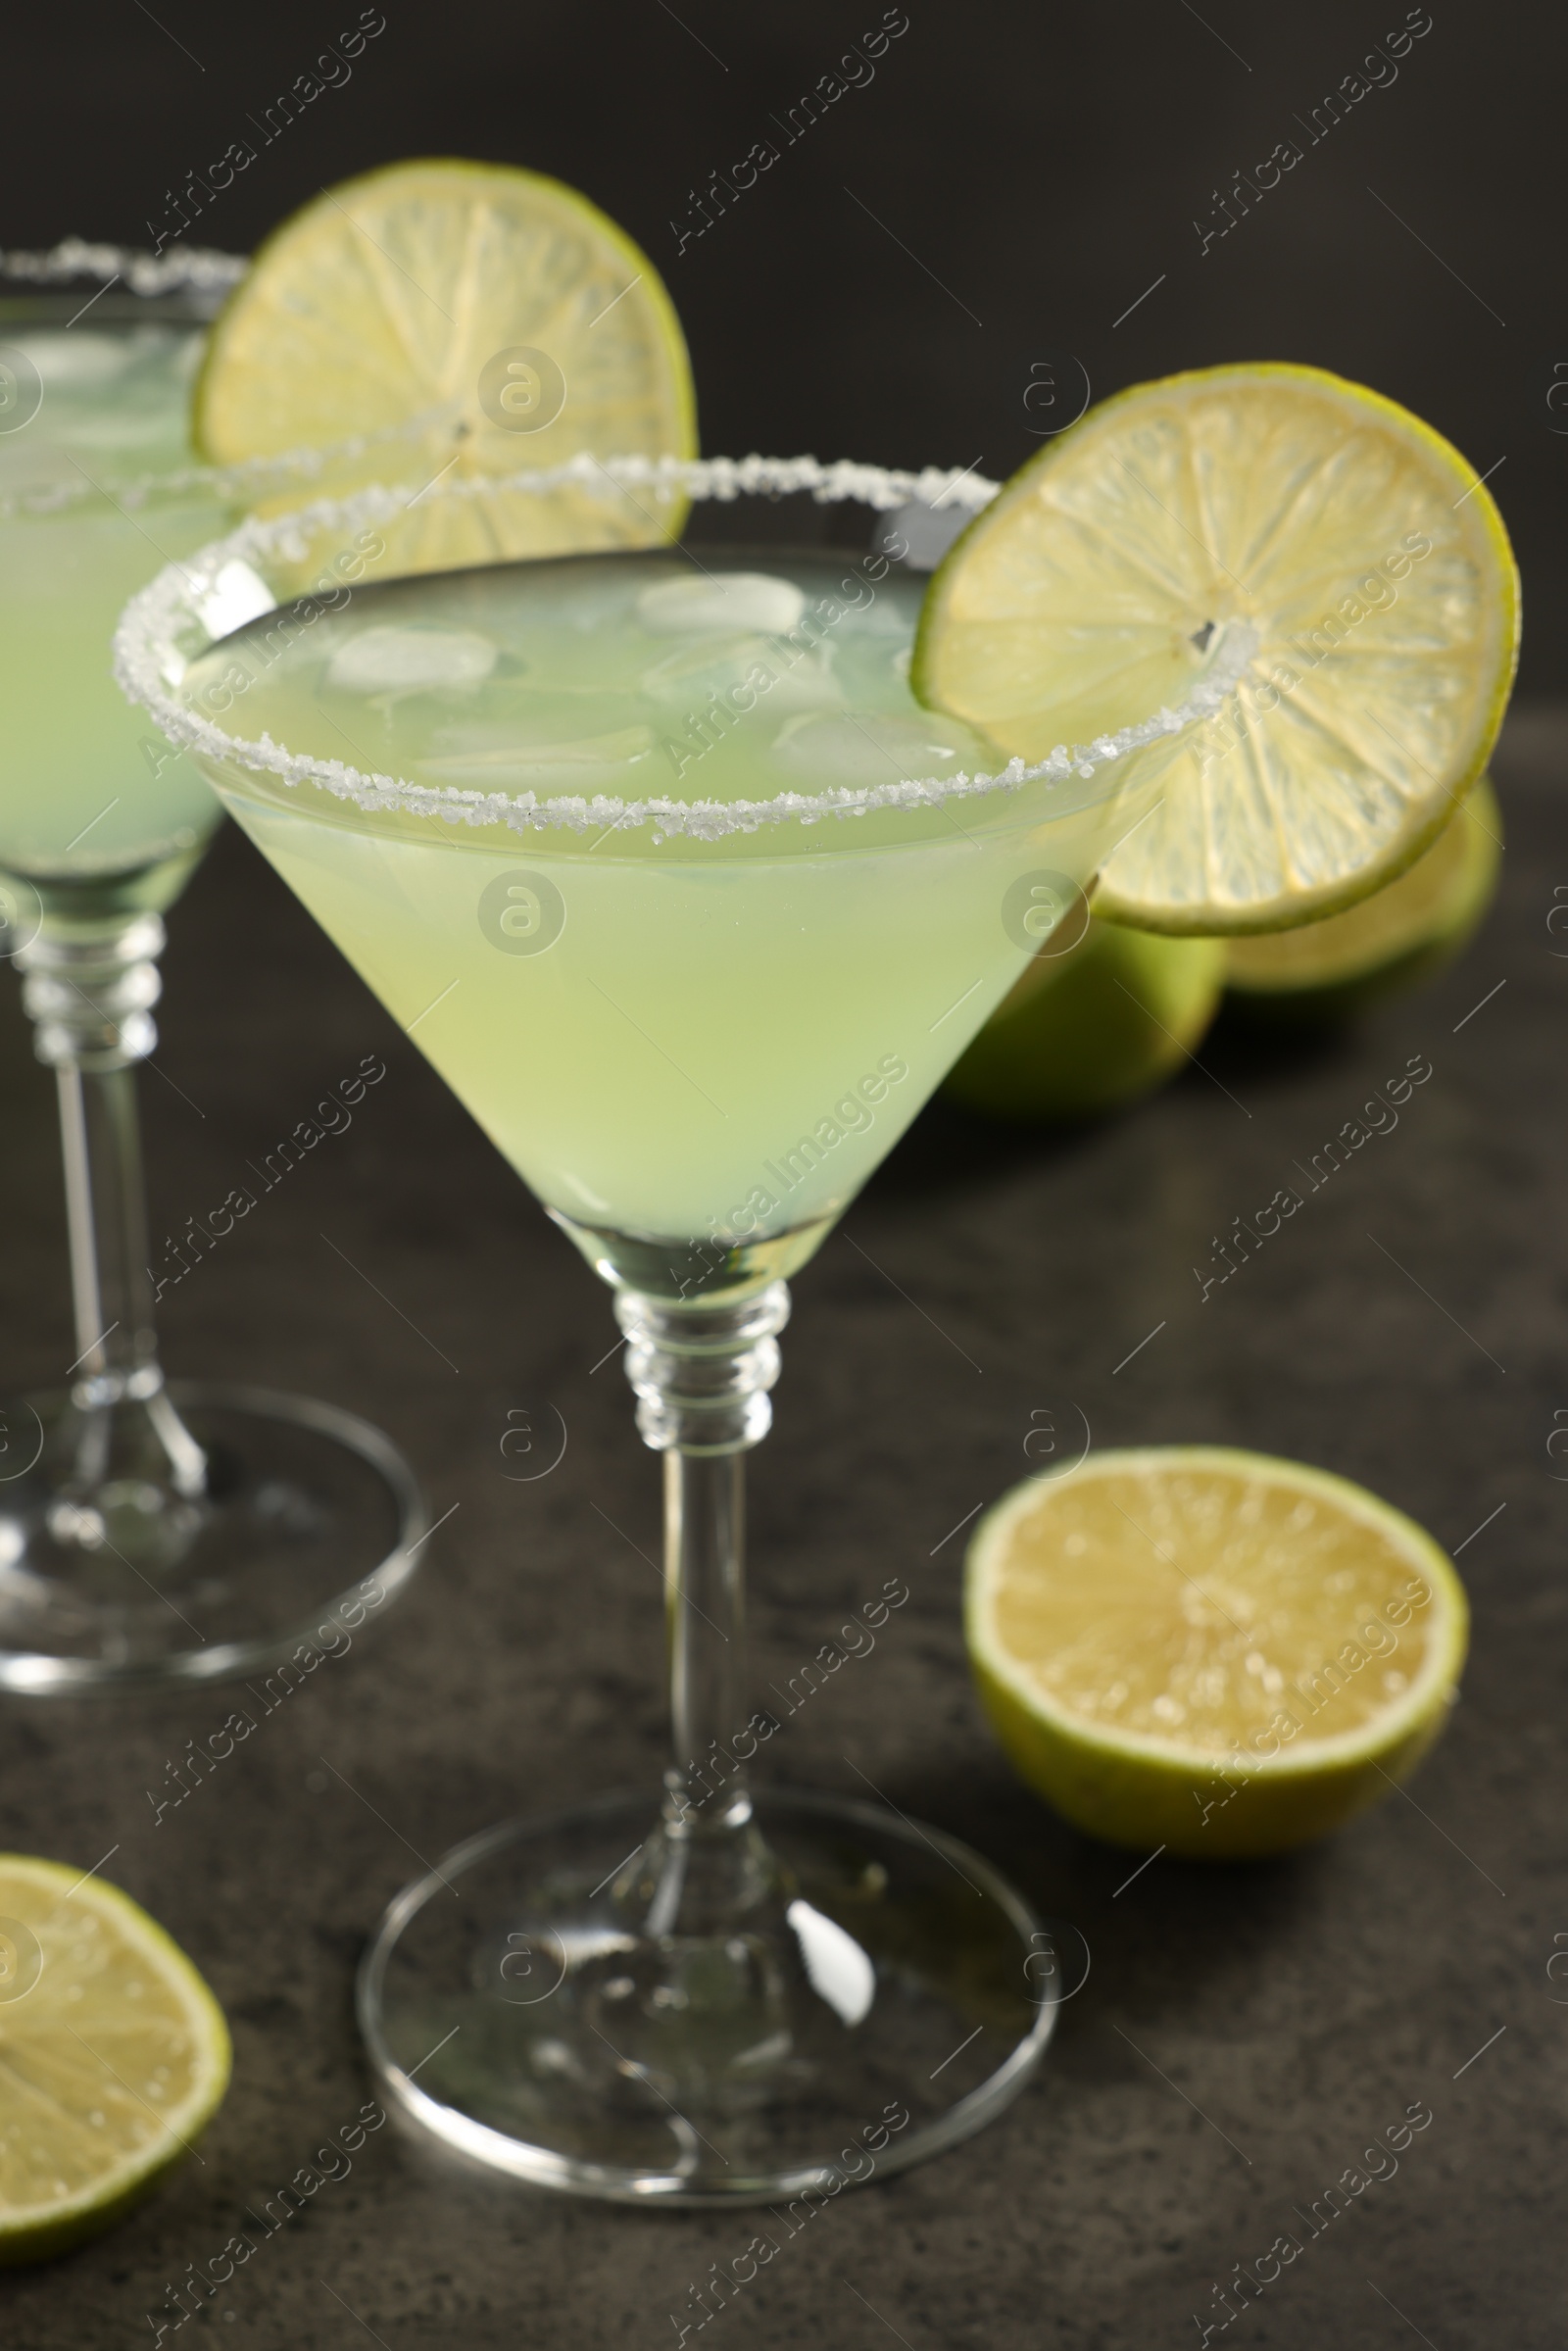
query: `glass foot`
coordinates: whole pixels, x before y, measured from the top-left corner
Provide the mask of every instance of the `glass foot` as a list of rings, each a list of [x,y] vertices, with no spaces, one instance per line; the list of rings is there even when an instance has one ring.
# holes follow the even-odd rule
[[[147,1398],[92,1407],[64,1393],[13,1400],[0,1413],[0,1690],[50,1695],[97,1686],[204,1681],[248,1673],[339,1624],[349,1636],[393,1597],[413,1572],[428,1521],[416,1479],[393,1445],[372,1426],[330,1404],[244,1387],[177,1381]]]
[[[570,2193],[617,2201],[676,2205],[785,2202],[900,2171],[977,2131],[1020,2091],[1039,2061],[1056,2017],[1050,1939],[1019,1896],[981,1857],[944,1834],[854,1800],[762,1793],[749,1823],[683,1836],[661,1823],[657,1797],[619,1796],[547,1819],[505,1824],[461,1845],[391,1906],[361,1967],[359,2019],[379,2078],[397,2107],[450,2147],[493,2170]]]

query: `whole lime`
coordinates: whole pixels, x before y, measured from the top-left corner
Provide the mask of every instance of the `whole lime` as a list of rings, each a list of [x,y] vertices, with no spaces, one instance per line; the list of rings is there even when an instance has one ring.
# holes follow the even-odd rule
[[[1162,936],[1092,919],[1079,943],[1063,954],[1038,955],[949,1075],[945,1089],[955,1100],[990,1115],[1020,1123],[1073,1123],[1111,1111],[1147,1093],[1180,1069],[1200,1040],[1216,1008],[1225,980],[1226,945],[1214,939]]]

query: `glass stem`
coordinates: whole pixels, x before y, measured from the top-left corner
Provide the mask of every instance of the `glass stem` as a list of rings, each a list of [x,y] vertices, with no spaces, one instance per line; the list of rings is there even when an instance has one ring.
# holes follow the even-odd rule
[[[57,1076],[74,1310],[76,1358],[71,1370],[73,1399],[92,1424],[82,1437],[89,1450],[107,1452],[107,1417],[120,1405],[143,1405],[161,1442],[177,1491],[201,1493],[206,1459],[164,1395],[154,1320],[134,1067],[158,1043],[151,1010],[162,989],[156,959],[166,940],[159,915],[144,912],[101,926],[45,926],[16,959],[24,973],[24,1004],[34,1022],[34,1053]]]
[[[744,1560],[744,1453],[763,1438],[772,1421],[769,1394],[781,1368],[777,1336],[791,1311],[787,1286],[778,1281],[736,1304],[678,1304],[624,1290],[616,1294],[615,1311],[629,1342],[624,1368],[638,1398],[638,1426],[647,1445],[664,1454],[666,1625],[672,1755],[665,1779],[665,1834],[683,1838],[738,1833],[752,1818],[745,1764],[758,1740],[747,1741]]]

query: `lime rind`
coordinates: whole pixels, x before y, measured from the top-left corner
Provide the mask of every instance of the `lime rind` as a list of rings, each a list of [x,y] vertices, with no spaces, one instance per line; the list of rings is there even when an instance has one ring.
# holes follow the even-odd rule
[[[543,173],[457,159],[422,159],[379,168],[324,192],[270,234],[215,322],[194,392],[193,433],[199,452],[220,465],[283,459],[303,447],[334,450],[333,482],[341,490],[374,477],[377,445],[408,433],[415,494],[453,466],[489,477],[531,465],[544,471],[579,449],[691,458],[698,448],[695,387],[678,316],[656,268],[628,234],[578,191]],[[396,530],[396,567],[409,571],[607,545],[639,547],[678,535],[686,510],[678,500],[652,514],[626,498],[614,506],[567,484],[551,501],[497,502],[489,513],[412,511]],[[563,412],[526,430],[507,430],[483,393],[485,363],[537,343],[557,376]]]
[[[291,786],[309,782],[368,808],[403,808],[413,814],[474,826],[503,823],[519,832],[559,825],[578,832],[653,825],[656,839],[683,834],[711,840],[727,833],[1016,792],[1033,781],[1083,781],[1121,761],[1104,794],[1135,793],[1128,776],[1167,758],[1183,733],[1216,708],[1251,655],[1254,639],[1245,622],[1224,633],[1185,701],[1032,764],[1014,757],[1000,772],[902,778],[885,784],[830,787],[818,794],[779,793],[764,801],[681,801],[661,796],[630,803],[613,796],[511,794],[409,781],[274,743],[229,733],[182,699],[176,686],[195,647],[211,639],[208,611],[229,570],[250,573],[262,595],[271,596],[279,569],[297,565],[310,577],[312,546],[320,539],[393,522],[404,510],[404,491],[379,484],[277,512],[251,515],[232,532],[165,569],[126,606],[114,641],[114,672],[127,698],[147,709],[169,740],[209,759],[270,774]],[[544,500],[564,482],[604,478],[649,486],[657,499],[671,494],[730,501],[740,495],[810,493],[823,503],[854,500],[884,510],[911,499],[934,506],[961,489],[962,475],[932,467],[915,475],[844,461],[825,465],[812,458],[777,459],[754,455],[743,461],[576,457],[556,467],[506,477],[455,476],[431,488],[431,501],[484,505],[498,491]],[[990,485],[969,486],[970,498],[989,496]]]
[[[1016,1123],[1069,1124],[1112,1113],[1170,1079],[1190,1060],[1220,1003],[1226,971],[1226,946],[1212,939],[1174,939],[1093,919],[1080,944],[1056,958],[1037,957],[943,1081],[947,1095],[983,1114]]]
[[[175,1990],[200,2058],[195,2084],[181,2104],[159,2116],[165,2132],[149,2146],[122,2157],[83,2187],[39,2209],[0,2206],[0,2269],[47,2261],[105,2229],[154,2190],[168,2173],[183,2162],[223,2100],[232,2072],[232,2044],[223,2011],[194,1964],[166,1932],[123,1890],[99,1877],[36,1857],[0,1853],[0,1906],[18,1905],[18,1894],[35,1889],[53,1913],[64,1896],[80,1900],[141,1956],[163,1984]],[[20,2002],[15,2015],[18,2028],[26,2024]],[[7,2022],[8,2008],[0,2005],[0,2027]]]
[[[1065,715],[1078,716],[1072,694],[1089,693],[1103,723],[1114,723],[1116,696],[1147,702],[1156,640],[1161,661],[1185,661],[1184,638],[1197,622],[1247,616],[1262,625],[1259,659],[1228,710],[1166,777],[1167,809],[1112,854],[1102,876],[1099,911],[1123,924],[1188,936],[1269,931],[1335,912],[1375,891],[1419,857],[1484,766],[1500,724],[1518,656],[1519,583],[1501,518],[1485,485],[1441,434],[1385,397],[1317,368],[1270,363],[1200,370],[1125,390],[1094,409],[1030,461],[954,545],[933,577],[916,642],[910,681],[920,699],[985,729],[1006,750],[1036,751],[1023,681],[1055,678]],[[1250,579],[1271,566],[1281,590],[1299,595],[1280,560],[1300,539],[1317,555],[1364,505],[1444,521],[1453,562],[1421,610],[1436,642],[1336,682],[1332,664],[1297,679],[1290,703],[1272,683],[1288,634],[1279,596],[1255,596],[1174,513],[1128,512],[1128,481],[1155,496],[1121,457],[1184,449],[1197,514],[1207,520],[1190,443],[1203,431],[1204,403],[1219,416],[1255,415],[1251,469],[1205,446],[1201,490],[1218,508],[1239,478],[1274,483],[1268,420],[1283,416],[1341,467],[1331,499],[1302,466],[1281,495],[1265,558],[1236,558]],[[1348,711],[1342,789],[1319,745]],[[1078,597],[1040,628],[1045,592]],[[1275,708],[1273,773],[1258,763]],[[990,599],[983,620],[959,613],[965,597]],[[1030,547],[1049,531],[1049,581]],[[1311,608],[1289,612],[1290,627],[1310,632]],[[1359,577],[1365,549],[1334,560]],[[1367,676],[1395,729],[1381,730]],[[1048,522],[1033,512],[1048,491],[1053,499]],[[1365,475],[1367,500],[1348,495]]]
[[[676,430],[670,455],[695,458],[698,448],[696,393],[681,322],[667,289],[650,258],[623,228],[587,197],[560,178],[514,166],[488,165],[471,159],[444,157],[413,159],[380,167],[343,181],[289,217],[261,241],[245,276],[234,287],[215,320],[193,389],[193,441],[199,455],[218,465],[280,451],[219,450],[212,437],[214,381],[220,376],[223,353],[237,318],[286,255],[303,227],[330,207],[345,211],[356,199],[416,174],[439,173],[469,179],[476,188],[499,177],[529,186],[578,220],[606,249],[616,254],[635,278],[642,278],[646,300],[660,322],[664,349],[678,359],[669,383],[676,405]]]
[[[1015,1770],[1065,1817],[1089,1834],[1130,1849],[1163,1848],[1190,1858],[1221,1860],[1263,1856],[1329,1835],[1409,1774],[1440,1736],[1454,1697],[1468,1643],[1468,1603],[1452,1562],[1427,1531],[1392,1505],[1333,1472],[1231,1447],[1177,1446],[1107,1450],[1060,1478],[1203,1471],[1269,1482],[1314,1496],[1388,1540],[1430,1582],[1435,1605],[1427,1653],[1408,1689],[1361,1727],[1326,1738],[1301,1734],[1268,1753],[1209,1750],[1172,1738],[1098,1724],[1058,1704],[1007,1655],[994,1628],[994,1577],[1015,1524],[1038,1510],[1054,1478],[1028,1481],[1001,1498],[980,1521],[966,1553],[965,1639],[981,1703]]]
[[[1459,952],[1483,919],[1495,891],[1503,851],[1501,813],[1488,775],[1481,776],[1421,858],[1372,897],[1336,915],[1279,932],[1234,938],[1229,942],[1228,988],[1254,1007],[1331,1016],[1359,1009],[1377,998],[1424,980]]]
[[[1446,1643],[1436,1642],[1409,1689],[1368,1728],[1313,1739],[1303,1737],[1272,1758],[1256,1758],[1258,1772],[1273,1779],[1313,1770],[1321,1761],[1360,1758],[1453,1685],[1466,1648],[1467,1609],[1463,1589],[1446,1553],[1419,1524],[1351,1481],[1309,1465],[1231,1447],[1183,1446],[1110,1449],[1094,1453],[1083,1468],[1067,1476],[1127,1474],[1173,1469],[1200,1475],[1205,1469],[1252,1479],[1264,1478],[1323,1498],[1345,1514],[1385,1535],[1426,1574],[1450,1605],[1439,1620],[1450,1628]],[[1002,1544],[1014,1524],[1040,1507],[1042,1489],[1058,1481],[1049,1478],[1022,1482],[981,1518],[968,1550],[977,1580],[970,1624],[989,1667],[1034,1708],[1093,1742],[1134,1757],[1188,1764],[1199,1751],[1179,1739],[1097,1725],[1055,1704],[997,1647],[986,1619],[985,1559]],[[1204,1750],[1203,1761],[1213,1763],[1226,1759]]]

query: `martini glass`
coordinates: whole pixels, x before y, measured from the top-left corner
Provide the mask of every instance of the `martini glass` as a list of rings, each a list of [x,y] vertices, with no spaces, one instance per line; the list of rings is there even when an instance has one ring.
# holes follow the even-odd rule
[[[134,1066],[154,1051],[163,916],[197,865],[222,810],[192,761],[154,735],[116,690],[107,655],[115,617],[131,590],[230,524],[242,509],[241,484],[195,465],[186,422],[205,320],[246,265],[220,254],[135,255],[71,241],[51,254],[0,256],[0,948],[20,968],[37,1054],[58,1077],[75,1329],[65,1389],[9,1401],[0,1417],[0,1687],[36,1693],[245,1672],[294,1644],[335,1609],[362,1623],[407,1577],[425,1519],[410,1471],[380,1433],[328,1404],[208,1383],[166,1384],[158,1358],[138,1138]],[[160,1290],[205,1251],[194,1232],[163,1251]],[[202,1228],[229,1232],[255,1201],[242,1188]]]
[[[664,1457],[671,1760],[662,1788],[485,1831],[395,1901],[361,1970],[361,2027],[389,2096],[437,2138],[499,2171],[586,2196],[678,2205],[819,2195],[919,2159],[978,2129],[1023,2086],[1051,2034],[1060,1975],[1047,1931],[982,1856],[887,1806],[752,1788],[749,1767],[777,1727],[746,1688],[743,1455],[766,1433],[792,1277],[1075,901],[1103,852],[1150,806],[1174,736],[1219,699],[1240,647],[1201,628],[1170,648],[1170,708],[1144,726],[987,777],[985,743],[913,703],[906,677],[921,584],[882,555],[712,543],[499,564],[341,590],[318,564],[366,520],[395,537],[402,494],[381,490],[242,529],[135,600],[116,641],[122,682],[197,759],[226,804],[612,1288],[643,1440]],[[717,498],[732,528],[743,496],[760,536],[801,491],[828,502],[983,504],[993,485],[953,475],[752,460],[601,465],[607,496]],[[205,584],[221,576],[270,586],[279,606],[208,648],[200,611]],[[593,460],[524,478],[530,491],[592,478]],[[435,495],[493,495],[476,479]]]

